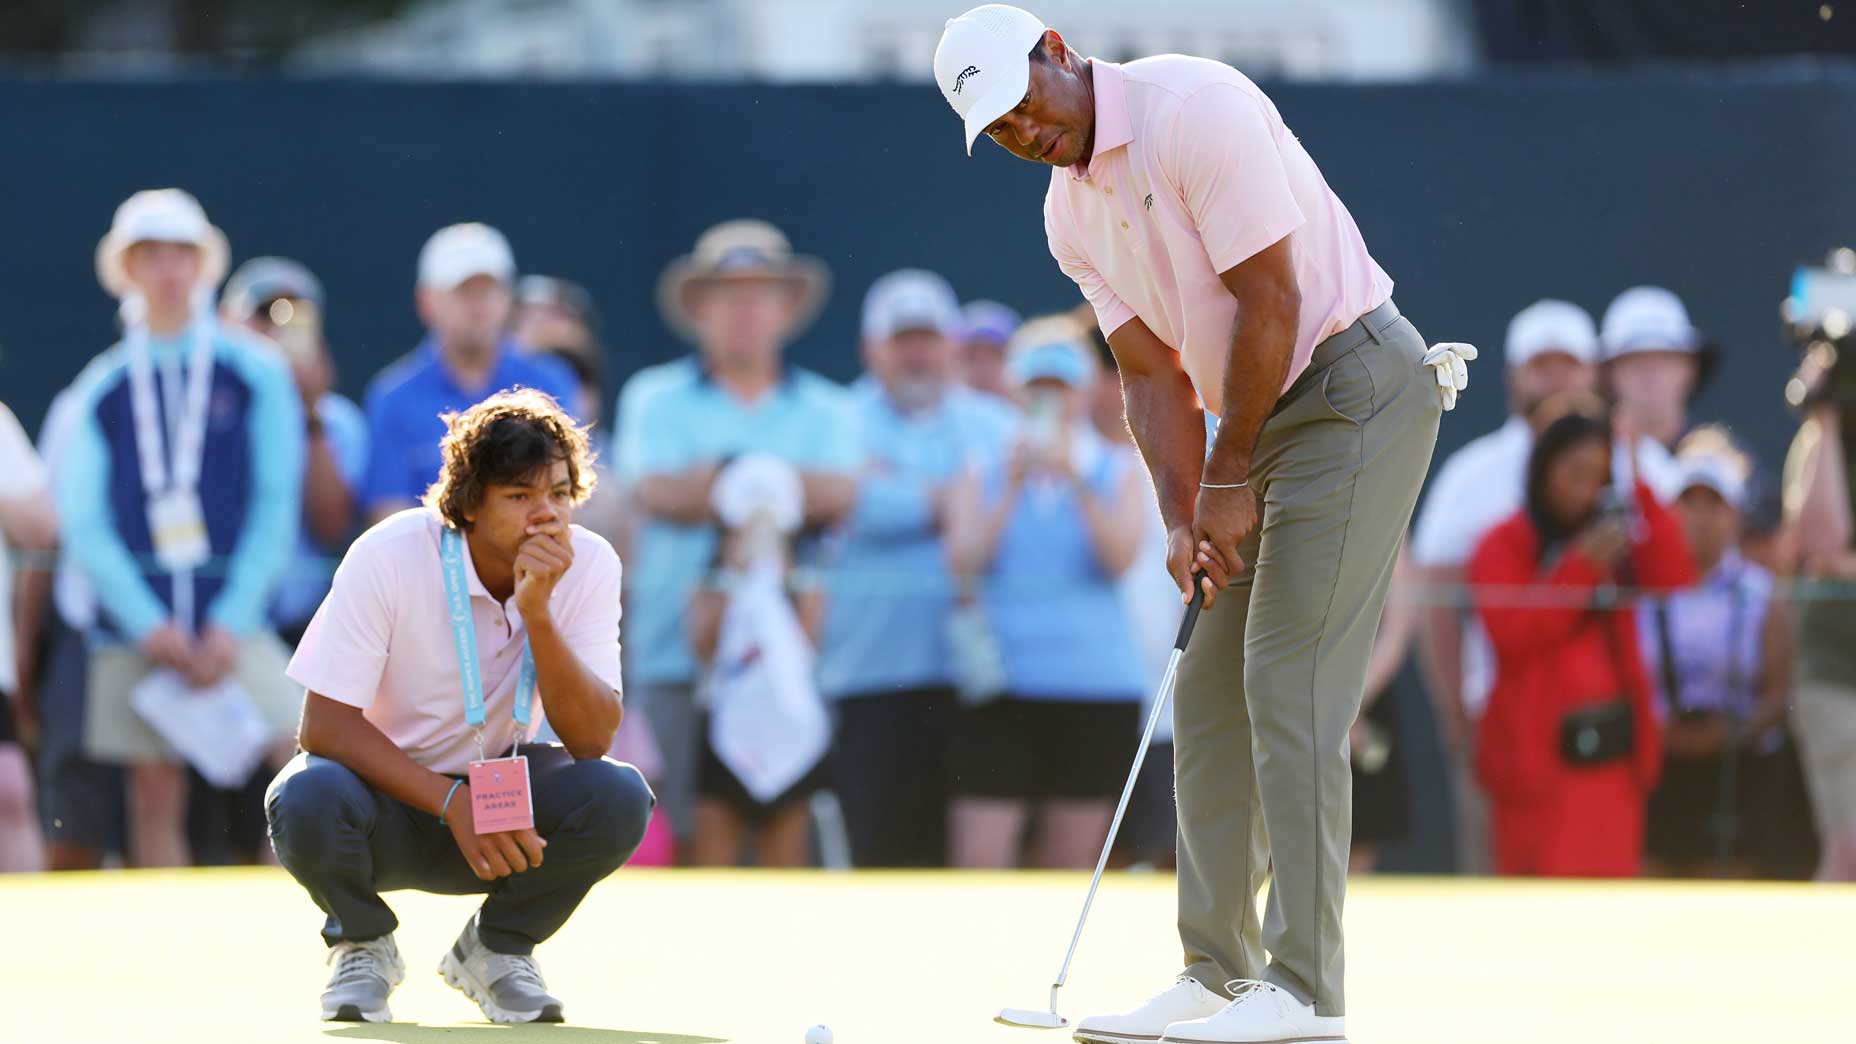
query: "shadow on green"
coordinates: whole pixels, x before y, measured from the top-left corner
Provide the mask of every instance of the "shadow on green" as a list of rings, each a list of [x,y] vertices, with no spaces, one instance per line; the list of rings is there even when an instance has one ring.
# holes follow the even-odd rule
[[[727,1039],[683,1034],[542,1024],[505,1025],[428,1026],[415,1023],[398,1022],[357,1024],[323,1031],[327,1037],[390,1042],[394,1044],[456,1044],[461,1041],[479,1044],[656,1044],[727,1044]]]

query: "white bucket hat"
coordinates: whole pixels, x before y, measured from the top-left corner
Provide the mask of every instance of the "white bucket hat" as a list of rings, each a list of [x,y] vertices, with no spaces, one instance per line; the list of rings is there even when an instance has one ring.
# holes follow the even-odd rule
[[[818,258],[794,253],[786,236],[774,225],[758,219],[736,219],[713,226],[699,237],[691,253],[672,260],[660,278],[658,288],[659,307],[667,323],[681,336],[693,343],[697,338],[691,315],[691,293],[700,287],[736,279],[773,279],[790,283],[798,295],[792,325],[785,335],[789,338],[804,328],[819,314],[832,283],[828,267]]]
[[[139,242],[169,242],[190,244],[200,249],[202,261],[198,290],[216,287],[226,274],[230,248],[222,231],[210,224],[198,200],[181,189],[171,188],[138,191],[116,209],[110,229],[97,245],[95,263],[100,285],[114,297],[123,298],[133,292],[123,263],[128,248]]]

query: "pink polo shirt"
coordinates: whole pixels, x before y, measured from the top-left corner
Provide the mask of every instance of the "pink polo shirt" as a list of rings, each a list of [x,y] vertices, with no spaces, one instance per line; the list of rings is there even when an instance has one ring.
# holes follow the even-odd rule
[[[1121,65],[1092,59],[1095,112],[1093,157],[1085,164],[1053,169],[1044,212],[1050,251],[1092,304],[1102,330],[1112,332],[1138,314],[1162,341],[1176,349],[1207,410],[1221,414],[1226,363],[1233,338],[1236,303],[1218,276],[1289,235],[1301,297],[1301,313],[1288,380],[1291,384],[1306,368],[1316,345],[1389,299],[1393,282],[1372,259],[1352,218],[1269,100],[1248,78],[1221,62],[1164,54]]]
[[[331,591],[315,614],[287,669],[287,675],[310,691],[363,710],[366,718],[422,766],[442,773],[462,774],[477,754],[466,719],[440,560],[440,521],[435,513],[418,507],[396,513],[362,534],[349,549],[334,577]],[[574,561],[555,587],[549,606],[565,641],[587,668],[617,691],[621,690],[619,629],[621,564],[606,540],[578,526],[571,527]],[[494,758],[516,740],[513,707],[526,631],[513,599],[499,603],[483,588],[465,544],[465,571],[485,693],[485,751]],[[543,718],[540,694],[533,700],[534,723]]]

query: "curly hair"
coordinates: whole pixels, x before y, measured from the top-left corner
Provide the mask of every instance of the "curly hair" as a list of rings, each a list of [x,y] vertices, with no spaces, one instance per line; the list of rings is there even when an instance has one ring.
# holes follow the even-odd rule
[[[535,389],[519,388],[498,393],[464,411],[443,414],[448,431],[441,442],[443,464],[440,475],[423,497],[424,506],[436,511],[447,524],[462,531],[469,527],[468,517],[482,504],[488,486],[523,483],[558,461],[566,461],[574,504],[583,503],[594,488],[593,455],[585,427],[578,426],[551,396]]]

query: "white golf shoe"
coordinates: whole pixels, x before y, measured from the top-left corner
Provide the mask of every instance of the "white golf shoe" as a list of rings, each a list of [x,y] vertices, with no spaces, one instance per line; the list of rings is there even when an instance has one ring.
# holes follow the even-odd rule
[[[1170,1025],[1215,1014],[1226,1004],[1224,998],[1208,990],[1194,978],[1181,974],[1173,984],[1130,1012],[1122,1014],[1090,1017],[1079,1022],[1073,1040],[1087,1044],[1158,1044]]]
[[[1272,983],[1256,980],[1236,980],[1226,985],[1235,998],[1211,1016],[1177,1022],[1167,1027],[1162,1038],[1163,1044],[1347,1044],[1344,1017],[1317,1016],[1312,1004],[1303,1004],[1291,994]]]

